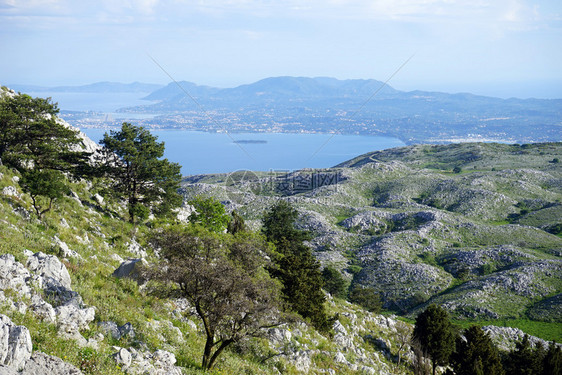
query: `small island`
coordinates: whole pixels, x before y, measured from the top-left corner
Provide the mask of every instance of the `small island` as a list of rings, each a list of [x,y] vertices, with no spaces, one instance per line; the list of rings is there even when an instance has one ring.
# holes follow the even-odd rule
[[[265,140],[235,140],[232,142],[239,144],[265,144],[268,142]]]

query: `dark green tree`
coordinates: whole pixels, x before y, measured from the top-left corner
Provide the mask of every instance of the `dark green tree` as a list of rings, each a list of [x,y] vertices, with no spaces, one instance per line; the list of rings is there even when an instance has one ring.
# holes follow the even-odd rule
[[[233,210],[231,214],[231,218],[229,224],[228,222],[227,232],[234,235],[234,234],[247,231],[248,229],[243,218],[234,210]]]
[[[527,334],[525,335],[522,340],[516,343],[515,349],[510,352],[504,363],[504,368],[507,374],[514,375],[528,375],[541,374],[543,371],[543,362],[546,356],[546,352],[540,343],[534,349]]]
[[[419,343],[423,352],[427,353],[432,362],[432,369],[433,375],[435,375],[436,367],[448,364],[449,358],[454,349],[455,337],[453,330],[447,311],[443,308],[434,304],[430,304],[424,312],[420,313],[416,319],[413,335],[413,340]]]
[[[302,242],[310,238],[309,233],[294,228],[294,223],[298,215],[297,211],[286,201],[281,200],[265,213],[263,231],[268,241],[274,244],[278,253],[274,260],[274,266],[270,268],[270,273],[281,281],[285,298],[291,308],[305,318],[309,319],[313,326],[323,332],[329,332],[331,328],[324,304],[325,296],[322,290],[323,286],[323,281],[319,263],[314,257],[309,247]]]
[[[120,131],[111,131],[110,134],[105,133],[100,143],[103,147],[104,159],[104,171],[110,182],[109,192],[117,196],[126,198],[128,202],[129,221],[134,224],[136,218],[147,216],[149,209],[158,215],[166,214],[181,204],[182,198],[177,192],[181,178],[180,168],[179,164],[170,162],[166,159],[161,159],[164,153],[164,142],[157,142],[157,137],[151,134],[147,129],[127,123],[123,123]]]
[[[492,342],[489,336],[478,326],[472,326],[464,331],[464,337],[457,337],[455,351],[451,357],[451,362],[456,375],[503,375],[504,373],[499,354],[497,349]]]
[[[39,219],[41,220],[44,214],[52,209],[52,205],[55,200],[62,197],[66,188],[64,175],[59,171],[47,169],[45,170],[34,169],[24,170],[22,173],[22,177],[19,183],[23,190],[31,196],[34,209]]]
[[[208,197],[198,196],[186,202],[190,205],[193,206],[195,210],[189,217],[189,221],[194,224],[199,224],[206,228],[215,232],[223,232],[227,227],[230,221],[230,217],[226,212],[224,206],[217,200],[213,197]]]
[[[202,359],[202,368],[211,369],[224,349],[248,337],[257,337],[263,335],[267,329],[285,322],[281,309],[282,301],[279,283],[265,271],[266,255],[270,250],[262,236],[247,232],[239,233],[235,236],[214,232],[197,225],[175,225],[156,235],[152,242],[161,249],[163,261],[143,271],[143,277],[161,283],[154,289],[159,296],[186,298],[195,309],[197,315],[202,322],[206,338]]]
[[[324,289],[328,292],[333,296],[340,298],[346,298],[347,292],[348,284],[339,271],[329,265],[322,270],[322,275],[324,283]]]
[[[3,163],[11,166],[21,171],[33,168],[40,170],[50,169],[68,172],[75,174],[83,170],[87,162],[89,154],[77,150],[81,142],[77,131],[66,126],[57,120],[58,109],[56,104],[51,102],[50,98],[34,98],[24,94],[19,94],[12,97],[0,98],[0,158]]]
[[[548,350],[545,355],[543,361],[543,368],[542,375],[562,375],[562,349],[557,345],[555,341],[550,342]]]

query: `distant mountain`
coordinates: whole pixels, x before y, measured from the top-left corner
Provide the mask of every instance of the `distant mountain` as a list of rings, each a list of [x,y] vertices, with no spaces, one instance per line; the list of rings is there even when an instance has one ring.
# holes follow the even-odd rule
[[[236,101],[245,100],[253,101],[258,100],[298,100],[348,98],[355,98],[360,96],[371,95],[382,87],[378,95],[384,97],[396,95],[399,91],[376,80],[338,80],[334,78],[322,77],[311,78],[305,77],[292,77],[285,76],[266,78],[256,82],[235,87],[222,89],[205,86],[200,86],[190,82],[184,81],[169,84],[144,98],[148,100],[158,100],[170,102],[183,102],[186,96],[184,90],[194,97],[216,101],[232,100]],[[183,89],[178,87],[178,83]]]
[[[162,85],[136,82],[128,84],[115,82],[98,82],[92,84],[76,86],[65,86],[49,87],[29,85],[19,85],[15,84],[9,86],[14,90],[22,92],[65,92],[88,93],[132,93],[139,92],[141,93],[152,92],[163,87]]]

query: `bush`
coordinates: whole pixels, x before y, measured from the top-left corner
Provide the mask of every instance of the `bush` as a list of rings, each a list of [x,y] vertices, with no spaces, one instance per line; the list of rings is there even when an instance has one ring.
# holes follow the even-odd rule
[[[332,295],[339,298],[345,298],[347,293],[347,284],[346,280],[342,277],[341,273],[334,268],[330,266],[323,268],[322,277],[324,281],[324,289]]]
[[[350,292],[349,297],[349,301],[359,305],[371,312],[380,312],[382,309],[382,304],[381,300],[380,295],[375,289],[371,287],[367,287],[355,286]]]

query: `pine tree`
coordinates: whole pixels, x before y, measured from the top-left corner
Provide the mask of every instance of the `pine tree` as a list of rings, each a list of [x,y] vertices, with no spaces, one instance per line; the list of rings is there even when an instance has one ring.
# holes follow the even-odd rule
[[[418,342],[421,347],[422,351],[427,353],[432,362],[432,367],[433,375],[435,375],[436,367],[448,364],[449,358],[454,349],[455,338],[450,320],[447,311],[442,307],[432,304],[424,312],[420,313],[416,319],[413,335],[414,341]]]
[[[319,264],[308,247],[302,242],[311,237],[308,233],[295,228],[294,223],[299,213],[285,201],[280,201],[264,215],[264,227],[263,231],[268,241],[275,245],[279,256],[274,260],[275,266],[270,269],[270,273],[281,281],[283,285],[283,292],[285,299],[291,307],[295,311],[305,318],[309,318],[314,327],[323,332],[328,332],[330,328],[330,323],[325,310],[325,297],[322,290],[323,282]]]
[[[540,374],[541,370],[537,369],[537,363],[535,355],[535,352],[532,347],[528,335],[525,335],[522,340],[516,343],[515,349],[510,352],[504,365],[506,372],[511,375],[531,375]],[[541,367],[542,369],[542,362]]]
[[[464,331],[464,338],[458,336],[456,342],[456,348],[451,357],[451,361],[456,375],[503,375],[504,373],[499,354],[496,348],[493,344],[489,336],[478,326],[472,326]]]
[[[164,143],[156,141],[157,137],[152,135],[149,131],[141,127],[134,126],[129,123],[123,123],[120,131],[113,131],[109,134],[105,133],[101,142],[105,156],[105,174],[110,177],[110,193],[128,199],[129,221],[134,224],[136,218],[143,218],[147,216],[150,209],[161,215],[168,213],[171,209],[180,205],[182,198],[177,192],[181,179],[180,168],[179,164],[170,162],[166,159],[161,159],[164,153]]]
[[[562,375],[562,349],[557,345],[555,341],[552,341],[549,345],[548,351],[546,353],[543,360],[543,370],[542,375]]]

